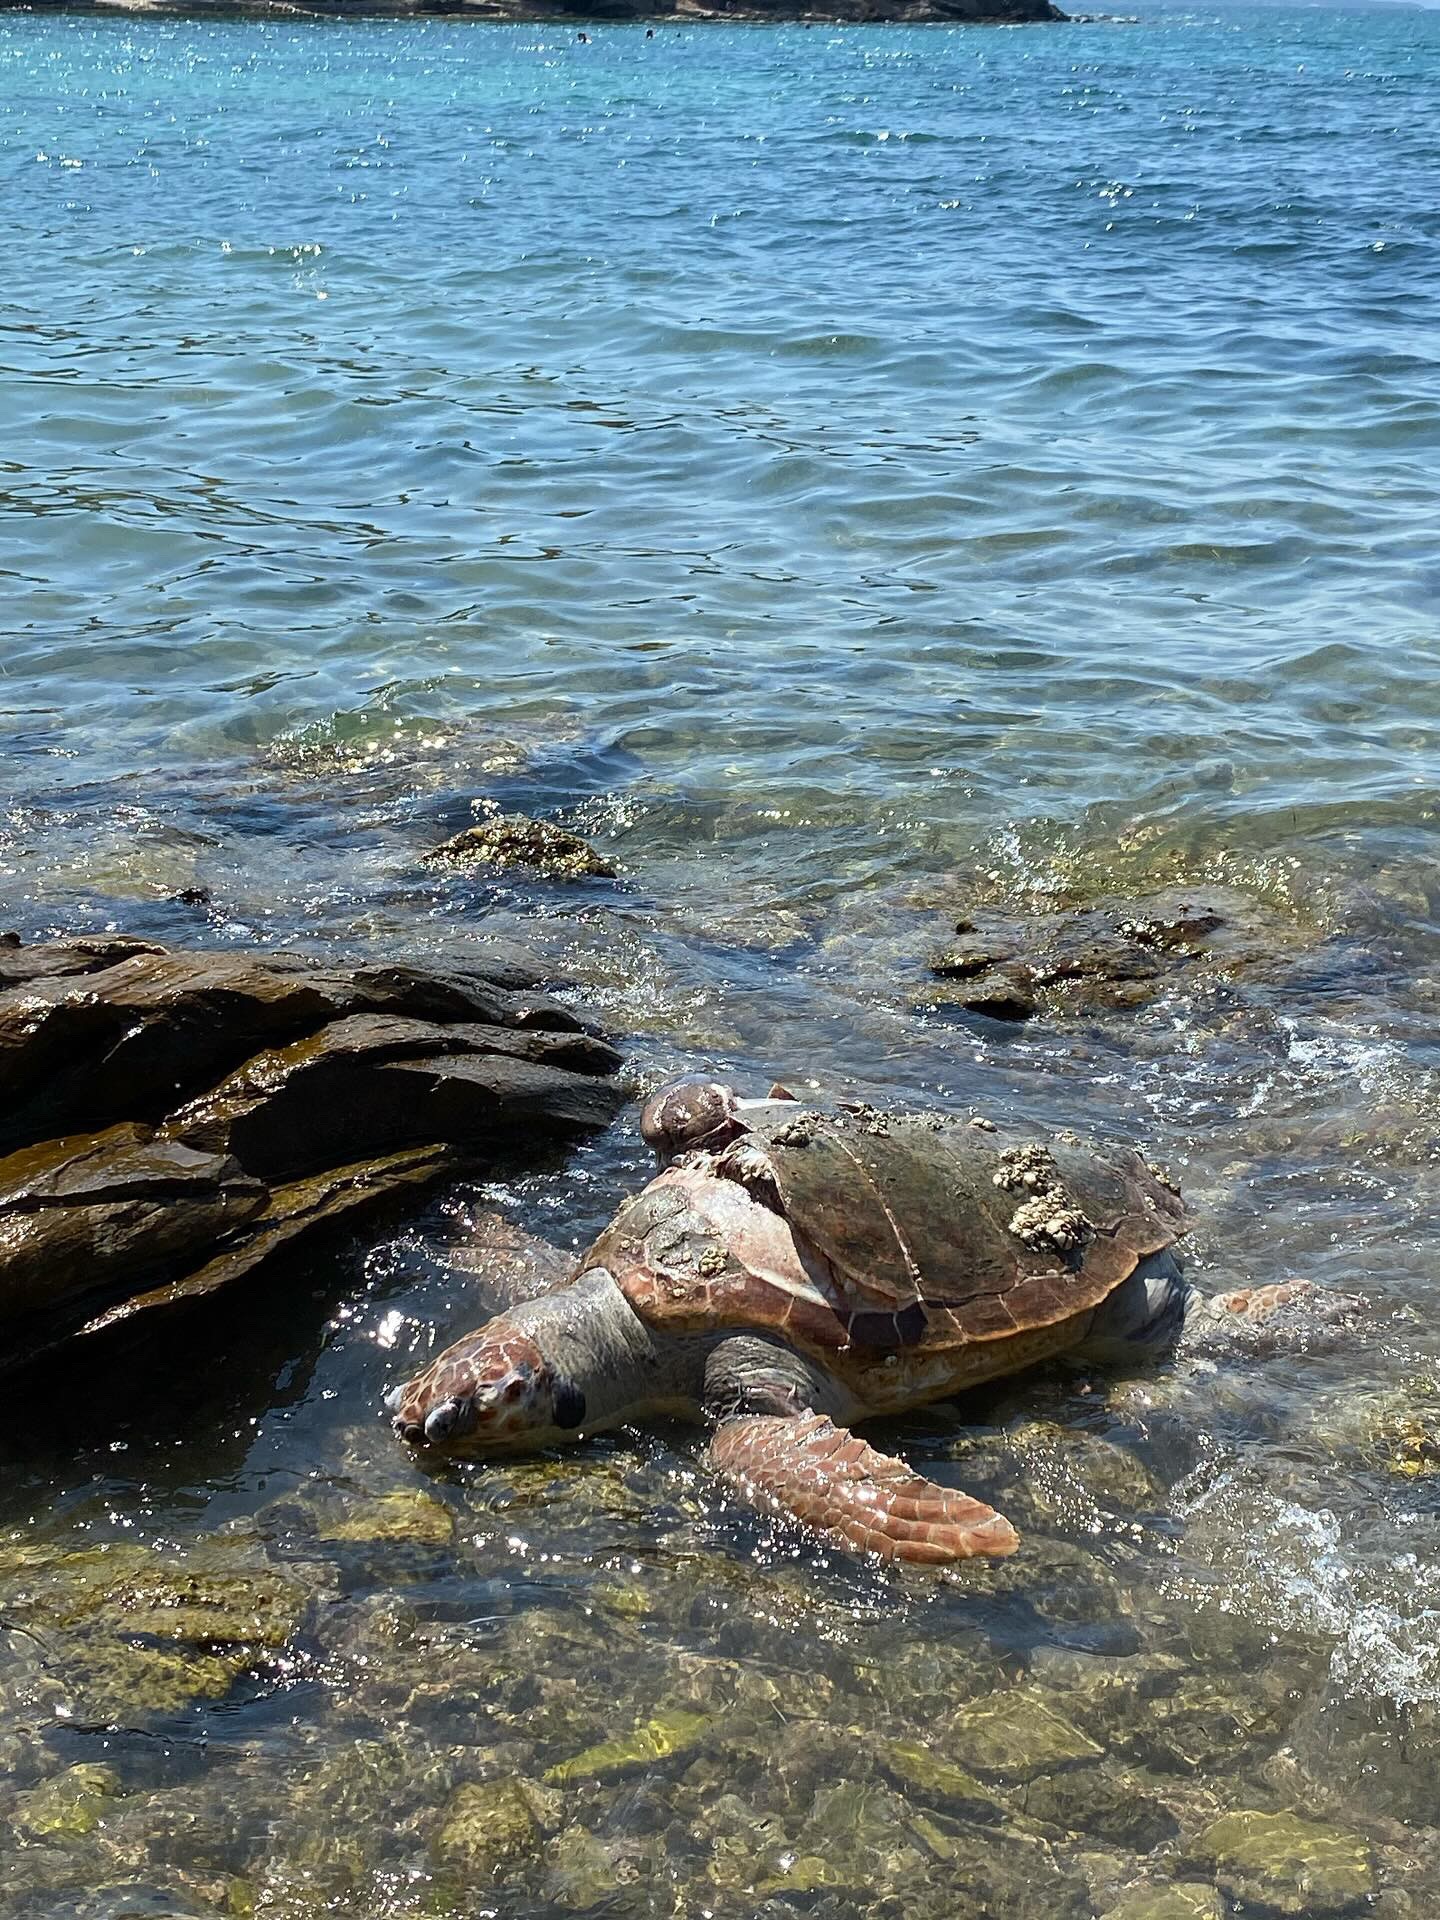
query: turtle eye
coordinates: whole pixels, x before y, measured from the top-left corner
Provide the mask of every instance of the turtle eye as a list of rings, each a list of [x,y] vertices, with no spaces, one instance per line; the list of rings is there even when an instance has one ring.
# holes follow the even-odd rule
[[[506,1403],[515,1403],[526,1391],[527,1382],[520,1374],[514,1374],[502,1386],[499,1397]]]
[[[584,1394],[568,1380],[561,1380],[556,1384],[553,1394],[553,1414],[557,1427],[564,1430],[574,1429],[582,1424],[586,1411],[586,1400]]]

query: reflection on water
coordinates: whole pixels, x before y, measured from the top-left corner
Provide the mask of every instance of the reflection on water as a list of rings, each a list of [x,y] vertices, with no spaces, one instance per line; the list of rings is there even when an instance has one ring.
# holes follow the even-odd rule
[[[449,953],[518,931],[626,1038],[636,1084],[693,1064],[1137,1139],[1182,1177],[1197,1214],[1191,1268],[1207,1286],[1303,1276],[1367,1299],[1352,1330],[1298,1352],[1218,1354],[1132,1381],[1045,1374],[898,1422],[884,1442],[1006,1509],[1025,1535],[1019,1556],[936,1579],[874,1573],[776,1532],[717,1493],[681,1429],[610,1437],[563,1459],[427,1472],[393,1446],[378,1397],[483,1310],[463,1249],[469,1208],[492,1204],[578,1248],[647,1173],[632,1115],[564,1168],[450,1196],[382,1241],[196,1318],[162,1351],[119,1346],[10,1398],[0,1503],[0,1916],[570,1914],[1158,1919],[1360,1912],[1418,1920],[1440,1908],[1436,1092],[1435,192],[1439,36],[1431,16],[1309,10],[1043,32],[598,30],[587,48],[541,28],[8,19],[0,30],[3,294],[7,784],[0,824],[3,919],[28,935],[116,925],[167,939]],[[925,963],[969,914],[1052,915],[1204,884],[1248,914],[1253,965],[1180,970],[1143,1003],[993,1021],[937,997]],[[483,798],[571,825],[621,869],[580,889],[422,866]]]

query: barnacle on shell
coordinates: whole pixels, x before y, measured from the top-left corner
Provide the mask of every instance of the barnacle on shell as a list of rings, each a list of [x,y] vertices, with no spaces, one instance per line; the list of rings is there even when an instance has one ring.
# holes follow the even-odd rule
[[[1047,1149],[1034,1142],[1005,1149],[1000,1156],[998,1169],[992,1177],[995,1185],[1007,1190],[1022,1188],[1038,1193],[1048,1192],[1059,1186],[1059,1176],[1055,1161]]]
[[[1094,1232],[1093,1223],[1061,1193],[1053,1193],[1031,1198],[1022,1203],[1009,1222],[1009,1231],[1034,1251],[1052,1248],[1062,1253],[1069,1253],[1084,1245]]]

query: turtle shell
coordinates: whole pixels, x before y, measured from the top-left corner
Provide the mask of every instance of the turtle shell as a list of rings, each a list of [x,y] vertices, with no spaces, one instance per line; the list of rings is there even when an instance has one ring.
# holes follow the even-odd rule
[[[790,1108],[759,1116],[743,1142],[671,1170],[629,1203],[594,1248],[645,1319],[682,1331],[753,1326],[816,1347],[940,1352],[1048,1328],[1097,1306],[1148,1255],[1166,1248],[1185,1230],[1185,1211],[1177,1194],[1130,1147],[1085,1145],[1072,1135],[1025,1142],[932,1115],[854,1114]]]

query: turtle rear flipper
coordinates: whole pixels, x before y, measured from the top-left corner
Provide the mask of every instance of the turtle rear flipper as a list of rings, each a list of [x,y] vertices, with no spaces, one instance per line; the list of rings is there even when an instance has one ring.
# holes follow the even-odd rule
[[[1280,1352],[1323,1352],[1352,1335],[1368,1304],[1364,1297],[1323,1288],[1304,1278],[1204,1296],[1192,1289],[1177,1350],[1180,1356],[1223,1360],[1228,1356],[1266,1357]]]
[[[739,1417],[721,1424],[710,1443],[711,1464],[753,1504],[767,1512],[792,1515],[839,1546],[887,1560],[942,1564],[979,1555],[1006,1556],[1015,1550],[1019,1539],[1009,1522],[984,1503],[926,1479],[821,1414],[797,1418],[767,1415]]]

